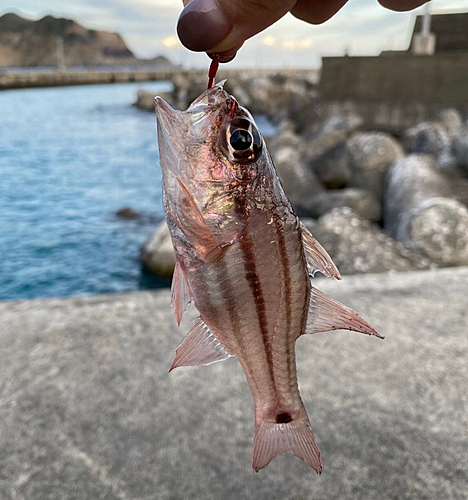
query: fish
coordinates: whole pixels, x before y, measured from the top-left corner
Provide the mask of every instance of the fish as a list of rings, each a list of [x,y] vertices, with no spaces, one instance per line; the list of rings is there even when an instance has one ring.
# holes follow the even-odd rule
[[[178,326],[189,304],[193,304],[200,314],[178,348],[169,371],[179,367],[207,365],[235,357],[242,367],[253,396],[255,416],[252,467],[255,472],[267,466],[275,456],[291,451],[320,475],[322,471],[322,458],[304,405],[299,392],[296,368],[295,343],[299,336],[340,329],[346,329],[381,338],[375,329],[355,312],[312,286],[311,280],[317,271],[330,278],[341,279],[339,271],[326,251],[298,218],[284,191],[265,143],[251,114],[224,90],[222,82],[204,92],[184,111],[175,110],[160,97],[155,98],[159,151],[163,182],[163,206],[176,257],[171,290],[171,303]]]

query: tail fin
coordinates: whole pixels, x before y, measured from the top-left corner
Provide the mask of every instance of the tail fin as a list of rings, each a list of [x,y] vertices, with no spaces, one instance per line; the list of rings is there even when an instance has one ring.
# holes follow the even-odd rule
[[[275,456],[291,451],[295,455],[303,460],[319,474],[322,472],[322,467],[321,454],[318,448],[308,417],[306,415],[302,418],[286,423],[273,423],[263,420],[256,421],[255,428],[252,462],[252,468],[256,472],[268,465]]]

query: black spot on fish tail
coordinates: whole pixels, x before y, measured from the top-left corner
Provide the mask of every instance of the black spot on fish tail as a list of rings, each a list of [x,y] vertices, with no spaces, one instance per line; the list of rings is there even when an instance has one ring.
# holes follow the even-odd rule
[[[284,412],[282,413],[277,414],[276,419],[276,423],[280,424],[292,422],[292,417],[289,413],[285,412]]]

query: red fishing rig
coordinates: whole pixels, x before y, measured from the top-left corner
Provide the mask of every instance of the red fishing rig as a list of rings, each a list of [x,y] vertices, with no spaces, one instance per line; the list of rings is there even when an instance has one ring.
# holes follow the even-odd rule
[[[236,110],[237,104],[237,102],[235,98],[231,96],[233,100],[231,108],[230,115],[231,117],[235,117],[234,116]]]
[[[211,89],[215,84],[215,80],[219,66],[219,58],[218,56],[214,56],[210,65],[208,73],[208,85],[207,89]],[[233,98],[233,101],[230,113],[231,117],[233,117],[237,106],[237,102],[235,98]]]
[[[208,75],[209,79],[208,82],[208,87],[206,88],[210,89],[214,86],[215,82],[215,80],[219,66],[219,58],[216,56],[214,56],[210,65]]]

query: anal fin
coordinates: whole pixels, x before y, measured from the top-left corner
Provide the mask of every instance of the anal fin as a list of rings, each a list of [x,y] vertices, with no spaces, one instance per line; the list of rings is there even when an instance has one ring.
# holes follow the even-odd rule
[[[310,274],[313,276],[318,271],[324,274],[325,276],[342,280],[341,276],[337,268],[326,251],[301,221],[300,226],[302,236],[302,240],[305,254]]]
[[[335,300],[313,287],[312,286],[306,328],[304,333],[310,334],[341,329],[354,331],[375,336],[382,339],[384,338],[366,321],[359,316],[355,311]]]
[[[208,326],[204,323],[202,319],[198,318],[193,326],[176,350],[176,354],[169,371],[182,366],[196,366],[207,365],[233,357],[221,344],[212,333]]]
[[[172,279],[171,288],[171,304],[179,327],[184,313],[193,299],[189,284],[185,276],[182,266],[178,260],[176,263]]]

